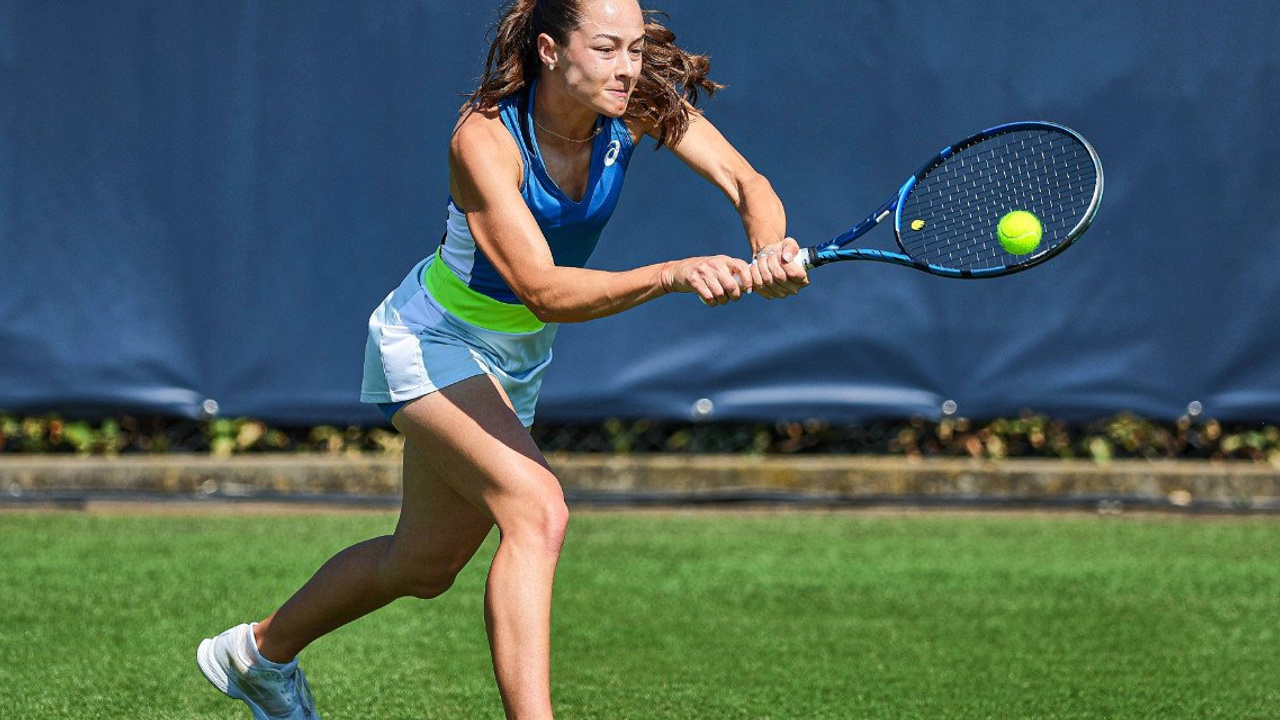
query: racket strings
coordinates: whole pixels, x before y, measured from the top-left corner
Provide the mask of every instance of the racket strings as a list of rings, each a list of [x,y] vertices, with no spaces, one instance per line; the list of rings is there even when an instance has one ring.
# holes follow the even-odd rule
[[[1039,257],[1070,240],[1090,212],[1098,179],[1094,157],[1087,147],[1072,135],[1044,129],[1014,131],[986,139],[958,150],[917,182],[901,209],[900,237],[904,251],[915,260],[958,270],[977,270],[1022,264]],[[1010,255],[999,243],[995,229],[1001,217],[1014,210],[1032,211],[1040,220],[1044,229],[1040,245],[1029,255]]]

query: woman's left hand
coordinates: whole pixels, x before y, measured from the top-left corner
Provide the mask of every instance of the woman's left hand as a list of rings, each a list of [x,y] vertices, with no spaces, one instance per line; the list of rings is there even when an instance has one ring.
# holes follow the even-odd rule
[[[789,237],[781,241],[761,247],[754,256],[751,268],[754,291],[763,297],[770,299],[778,299],[797,294],[801,289],[809,284],[807,271],[802,262],[795,261],[801,252],[797,241]]]

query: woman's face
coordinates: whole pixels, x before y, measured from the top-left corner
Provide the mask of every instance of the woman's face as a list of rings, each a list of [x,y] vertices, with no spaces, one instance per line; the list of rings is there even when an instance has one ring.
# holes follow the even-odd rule
[[[640,72],[644,41],[644,17],[636,0],[584,0],[582,6],[584,19],[581,25],[570,33],[566,43],[554,45],[554,73],[561,74],[568,90],[573,97],[599,113],[618,118],[625,114],[630,96]],[[539,40],[550,40],[546,35]]]

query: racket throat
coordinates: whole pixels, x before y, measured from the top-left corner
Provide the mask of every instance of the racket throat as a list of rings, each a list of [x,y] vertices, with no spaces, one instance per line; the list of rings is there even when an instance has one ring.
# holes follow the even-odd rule
[[[868,232],[894,213],[898,204],[899,196],[895,195],[887,200],[873,213],[857,225],[839,236],[819,246],[819,251],[844,247]]]

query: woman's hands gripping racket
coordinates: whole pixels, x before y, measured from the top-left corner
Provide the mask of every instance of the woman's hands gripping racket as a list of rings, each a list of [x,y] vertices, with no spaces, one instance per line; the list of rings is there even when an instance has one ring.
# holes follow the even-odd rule
[[[903,184],[899,191],[862,222],[828,242],[801,249],[796,261],[810,268],[843,260],[872,260],[903,265],[944,277],[981,278],[1010,274],[1038,265],[1059,254],[1086,230],[1096,214],[1103,191],[1103,172],[1097,153],[1083,137],[1067,127],[1047,122],[1017,122],[989,128],[943,150]],[[891,216],[900,252],[845,247]]]

